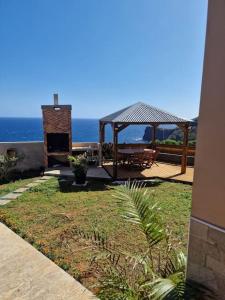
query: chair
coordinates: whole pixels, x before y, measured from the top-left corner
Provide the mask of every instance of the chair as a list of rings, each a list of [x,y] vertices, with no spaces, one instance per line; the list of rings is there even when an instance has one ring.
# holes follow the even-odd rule
[[[90,146],[89,146],[87,151],[86,152],[87,160],[89,164],[93,164],[97,165],[98,163],[98,155],[95,155],[95,152],[96,150]]]
[[[117,155],[117,159],[118,163],[122,165],[123,167],[125,165],[127,160],[127,156],[125,154],[121,153],[118,152]]]
[[[159,152],[158,150],[146,149],[144,151],[144,165],[149,168],[151,168],[153,164],[156,164],[157,166],[156,160],[158,156]]]
[[[128,163],[131,167],[131,165],[134,166],[142,167],[143,169],[144,163],[144,152],[142,153],[134,153],[133,155],[129,156],[128,161]]]

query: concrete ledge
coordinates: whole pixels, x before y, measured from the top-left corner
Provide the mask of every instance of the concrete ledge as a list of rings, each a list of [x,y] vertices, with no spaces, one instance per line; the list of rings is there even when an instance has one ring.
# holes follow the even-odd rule
[[[0,222],[0,271],[0,300],[16,299],[19,300],[79,300],[98,299],[93,294],[68,274],[46,257]]]

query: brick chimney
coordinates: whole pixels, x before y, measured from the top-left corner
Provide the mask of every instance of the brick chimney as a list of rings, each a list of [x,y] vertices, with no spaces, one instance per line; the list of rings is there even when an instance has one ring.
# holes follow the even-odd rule
[[[58,94],[54,94],[54,105],[42,105],[43,124],[44,134],[44,153],[45,167],[54,167],[54,165],[67,165],[67,156],[72,153],[72,139],[71,116],[71,112],[72,108],[71,105],[58,105]]]

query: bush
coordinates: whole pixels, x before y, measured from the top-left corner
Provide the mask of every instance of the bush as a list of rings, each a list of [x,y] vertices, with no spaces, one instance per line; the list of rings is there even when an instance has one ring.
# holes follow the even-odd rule
[[[5,182],[9,181],[9,176],[10,172],[17,164],[17,162],[23,158],[18,156],[12,157],[11,157],[5,154],[1,154],[0,157],[0,182]]]
[[[196,140],[192,140],[188,142],[188,145],[193,147],[196,146]]]
[[[161,144],[170,145],[180,145],[183,143],[181,141],[177,141],[173,139],[167,139],[162,141],[161,140]]]

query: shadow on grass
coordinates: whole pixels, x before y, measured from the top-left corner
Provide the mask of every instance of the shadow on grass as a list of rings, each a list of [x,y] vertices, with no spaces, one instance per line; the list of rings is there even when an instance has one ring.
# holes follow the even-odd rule
[[[120,184],[124,184],[128,180],[124,180],[112,182],[101,180],[88,180],[87,186],[81,187],[72,185],[74,180],[66,178],[63,178],[63,182],[62,180],[61,183],[59,179],[59,190],[63,193],[70,193],[79,192],[84,191],[82,192],[95,191],[104,191],[114,187]],[[163,181],[158,179],[154,180],[145,181],[144,183],[144,187],[154,187],[158,186],[163,183]],[[137,180],[140,181],[142,180]]]
[[[66,179],[64,178],[65,181],[59,183],[59,190],[63,193],[71,193],[78,192],[99,191],[103,191],[108,189],[111,184],[111,183],[106,181],[92,180],[88,180],[87,186],[81,187],[77,186],[73,186],[73,180],[71,179]]]

